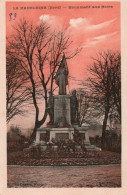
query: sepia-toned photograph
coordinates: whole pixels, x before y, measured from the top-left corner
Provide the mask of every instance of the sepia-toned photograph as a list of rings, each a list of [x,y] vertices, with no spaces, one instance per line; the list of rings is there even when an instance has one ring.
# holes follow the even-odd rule
[[[8,1],[5,3],[6,15],[6,112],[7,134],[7,188],[114,188],[118,188],[122,187],[121,180],[121,147],[122,143],[121,138],[121,3],[118,1],[29,1]]]

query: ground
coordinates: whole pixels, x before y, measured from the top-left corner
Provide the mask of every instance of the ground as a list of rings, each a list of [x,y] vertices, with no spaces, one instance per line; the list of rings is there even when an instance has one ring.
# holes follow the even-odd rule
[[[7,155],[8,161],[8,165],[20,165],[39,166],[56,166],[63,165],[76,166],[76,165],[80,166],[87,165],[101,165],[116,164],[120,164],[121,162],[121,155],[122,154],[108,151],[90,151],[86,152],[78,151],[76,152],[52,151],[49,150],[40,152],[37,150],[33,150],[31,151],[21,151],[8,153],[8,157]]]
[[[120,164],[116,164],[112,165],[98,165],[76,166],[28,166],[12,165],[8,165],[8,187],[37,187],[37,188],[41,187],[45,188],[49,187],[120,187],[121,185],[121,168]]]

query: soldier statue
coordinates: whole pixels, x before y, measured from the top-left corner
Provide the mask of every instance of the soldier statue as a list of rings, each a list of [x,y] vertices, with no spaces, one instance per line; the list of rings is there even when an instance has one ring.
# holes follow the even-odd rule
[[[72,94],[70,98],[70,102],[71,112],[71,122],[72,124],[76,124],[78,121],[78,101],[76,95],[76,90],[74,90],[73,89]]]
[[[51,91],[49,91],[49,92],[48,104],[47,111],[49,115],[50,120],[48,124],[53,124],[54,120],[54,99],[53,95]]]
[[[61,63],[60,61],[60,65],[56,73],[55,78],[56,83],[59,87],[59,95],[66,95],[66,86],[68,83],[68,70],[66,60],[64,53],[63,52]]]

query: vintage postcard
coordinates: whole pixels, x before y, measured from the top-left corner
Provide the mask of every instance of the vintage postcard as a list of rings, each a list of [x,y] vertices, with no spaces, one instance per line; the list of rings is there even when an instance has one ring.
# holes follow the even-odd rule
[[[1,8],[5,21],[1,21],[1,29],[4,25],[4,29],[1,33],[1,38],[2,61],[1,88],[5,84],[3,91],[4,96],[1,101],[3,109],[1,122],[4,130],[3,141],[1,144],[5,152],[1,162],[3,179],[1,185],[1,193],[4,194],[16,193],[20,192],[24,194],[43,194],[70,193],[75,194],[79,193],[84,194],[126,194],[126,155],[124,152],[126,133],[124,132],[126,123],[126,112],[123,108],[126,99],[123,93],[126,82],[126,70],[125,66],[126,56],[125,34],[126,30],[125,19],[125,11],[127,7],[125,1],[2,1]]]

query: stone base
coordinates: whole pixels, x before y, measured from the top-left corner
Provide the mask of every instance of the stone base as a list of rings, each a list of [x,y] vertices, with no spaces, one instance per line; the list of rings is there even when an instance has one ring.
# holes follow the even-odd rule
[[[44,145],[46,144],[45,138],[44,140],[47,130],[49,133],[49,140],[48,138],[47,142],[51,142],[53,138],[54,139],[57,141],[68,139],[72,139],[71,140],[73,139],[74,128],[59,128],[43,127],[45,128],[41,128],[37,129],[35,141],[34,145],[39,145],[37,144]]]
[[[60,141],[68,139],[73,140],[74,128],[56,128],[52,127],[54,128],[48,127],[43,127],[45,128],[41,128],[37,129],[36,138],[34,144],[35,145],[41,145],[41,147],[43,150],[46,149],[46,143],[48,142],[52,142],[53,139],[57,140],[55,141]],[[79,133],[83,134],[85,135],[83,135],[85,139],[84,140],[84,145],[86,150],[89,151],[101,151],[101,148],[96,147],[95,145],[91,145],[89,138],[88,131],[86,128],[82,127],[79,127],[75,128],[75,129],[79,131]],[[50,135],[48,137],[48,140],[45,141],[46,135]],[[54,149],[55,149],[58,147],[54,145],[54,146],[51,147]],[[80,144],[79,146],[75,146],[78,148],[80,148]]]
[[[88,151],[101,151],[101,148],[97,147],[94,145],[85,145],[85,149]]]
[[[45,145],[46,143],[45,139],[43,139],[43,135],[46,135],[46,132],[50,130],[50,128],[39,128],[38,130],[37,128],[36,137],[34,142],[34,146],[35,145],[41,144],[39,145]],[[42,136],[41,137],[41,135],[42,135]]]
[[[101,148],[94,146],[96,145],[91,145],[89,138],[87,127],[74,127],[76,128],[74,129],[79,131],[79,133],[85,134],[84,144],[85,146],[86,151],[101,151]]]
[[[71,139],[72,141],[73,137],[74,129],[72,128],[52,128],[50,131],[50,137],[49,141],[53,141],[51,140],[54,139],[57,141],[66,140],[67,139]]]
[[[74,129],[79,131],[79,133],[84,134],[85,139],[84,140],[84,144],[86,145],[90,145],[89,135],[88,134],[88,130],[86,128],[82,127],[74,127],[76,128]]]

